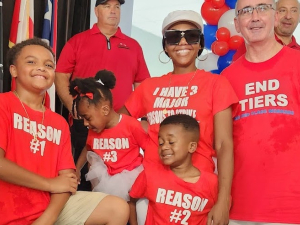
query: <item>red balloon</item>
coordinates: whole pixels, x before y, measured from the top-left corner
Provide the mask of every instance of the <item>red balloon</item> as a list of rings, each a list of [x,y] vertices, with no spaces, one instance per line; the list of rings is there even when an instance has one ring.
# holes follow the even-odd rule
[[[218,9],[224,6],[225,2],[225,0],[212,0],[212,3],[213,7]]]
[[[214,41],[211,45],[211,49],[214,54],[216,54],[214,52],[215,46],[217,42],[218,41]]]
[[[230,9],[226,4],[222,5],[224,6],[220,8],[214,8],[212,2],[204,2],[201,7],[201,14],[203,18],[207,23],[207,24],[212,25],[217,25],[220,18],[224,13]]]
[[[212,52],[217,55],[221,56],[226,55],[229,50],[229,46],[227,42],[223,41],[217,41],[219,40],[215,41],[212,45]]]
[[[242,43],[243,45],[244,41],[243,37],[236,35],[232,36],[229,40],[228,45],[229,43],[229,49],[233,50],[237,50],[241,45]]]
[[[225,27],[220,27],[216,32],[216,36],[217,40],[222,41],[228,42],[230,38],[230,31]]]

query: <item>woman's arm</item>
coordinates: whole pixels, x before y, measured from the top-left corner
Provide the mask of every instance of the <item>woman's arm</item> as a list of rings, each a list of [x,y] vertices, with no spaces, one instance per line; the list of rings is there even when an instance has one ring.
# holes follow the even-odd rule
[[[214,225],[221,225],[229,223],[229,213],[231,201],[231,196],[230,198],[231,190],[231,186],[233,174],[234,159],[233,152],[232,124],[232,111],[230,106],[228,108],[215,114],[214,119],[214,147],[216,151],[217,155],[218,180],[219,184],[218,185],[219,189],[218,194],[218,198],[217,202],[209,214],[208,219],[208,224],[211,224],[212,220]]]
[[[118,114],[119,113],[131,116],[131,115],[125,106],[123,106],[118,110]]]

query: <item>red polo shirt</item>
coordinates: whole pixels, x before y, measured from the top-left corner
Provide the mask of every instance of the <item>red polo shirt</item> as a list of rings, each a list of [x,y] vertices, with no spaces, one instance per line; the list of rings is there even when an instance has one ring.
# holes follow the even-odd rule
[[[234,62],[235,61],[244,54],[246,53],[246,49],[245,44],[242,44],[237,50],[233,57],[232,61]],[[294,36],[292,36],[292,40],[287,46],[294,49],[299,50],[300,50],[300,45],[298,45]],[[277,36],[276,34],[275,37],[275,38],[277,42],[283,45],[285,45]]]
[[[124,105],[125,102],[133,90],[133,83],[140,82],[149,77],[150,77],[141,48],[137,41],[123,34],[119,27],[115,35],[108,39],[100,31],[96,23],[92,28],[86,31],[80,33],[72,37],[65,45],[60,55],[56,68],[56,72],[72,74],[72,79],[80,77],[78,78],[94,77],[99,70],[105,69],[114,72],[116,79],[116,87],[112,90],[113,96],[113,105],[115,110],[117,110]]]

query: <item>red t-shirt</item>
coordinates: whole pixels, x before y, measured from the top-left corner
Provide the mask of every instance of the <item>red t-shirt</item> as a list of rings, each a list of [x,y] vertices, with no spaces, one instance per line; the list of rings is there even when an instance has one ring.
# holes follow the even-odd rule
[[[116,79],[116,85],[112,92],[114,101],[113,104],[114,109],[117,110],[123,106],[126,100],[132,92],[133,88],[133,83],[142,81],[150,76],[144,58],[142,50],[138,42],[122,33],[119,27],[117,31],[109,40],[100,31],[96,23],[91,29],[90,29],[74,36],[66,43],[61,53],[57,63],[56,71],[63,73],[72,73],[72,79],[77,78],[81,78],[94,77],[99,70],[105,69],[114,72]]]
[[[228,78],[239,98],[240,104],[236,106],[236,113],[233,126],[234,148],[234,174],[232,188],[232,206],[230,218],[237,220],[276,223],[288,223],[295,224],[300,223],[300,154],[299,150],[300,136],[300,52],[284,46],[281,51],[267,61],[259,63],[252,63],[242,57],[223,71],[222,75]]]
[[[214,115],[219,112],[229,107],[234,103],[237,102],[237,98],[229,82],[223,77],[206,72],[202,70],[198,70],[193,78],[194,72],[186,74],[176,75],[169,73],[160,77],[156,77],[148,79],[141,83],[125,103],[126,107],[132,116],[136,118],[146,115],[149,123],[149,128],[148,132],[151,140],[145,150],[145,161],[155,162],[159,162],[158,149],[158,137],[159,125],[167,116],[177,114],[187,114],[197,119],[200,125],[200,139],[197,150],[193,155],[193,164],[198,168],[208,171],[214,171],[214,164],[211,157],[216,154],[213,148],[213,123]]]
[[[71,152],[70,133],[69,128],[64,118],[48,109],[45,112],[43,125],[42,122],[43,113],[35,111],[24,104],[25,107],[32,122],[30,122],[18,98],[11,92],[0,94],[0,148],[5,151],[5,158],[32,172],[48,178],[52,178],[57,176],[60,170],[69,169],[75,169],[73,158]],[[0,224],[12,224],[10,225],[20,224],[25,225],[30,224],[40,216],[44,212],[48,205],[50,200],[50,193],[19,186],[0,180]],[[40,130],[38,137],[39,143],[32,143],[33,137],[29,130]]]
[[[246,53],[246,49],[245,44],[242,44],[237,50],[233,57],[232,61],[234,62],[235,61],[240,57]],[[294,36],[292,36],[292,42],[287,45],[285,46],[287,46],[294,49],[299,50],[300,50],[300,45],[298,45]],[[283,40],[279,39],[275,34],[275,37],[276,41],[282,45],[286,45],[281,41]]]
[[[215,174],[207,172],[201,172],[199,180],[195,183],[186,182],[175,175],[169,168],[158,164],[150,168],[146,167],[144,171],[140,173],[133,186],[129,194],[133,198],[145,198],[149,199],[149,211],[153,213],[147,213],[146,225],[178,224],[202,225],[206,225],[208,213],[216,202],[218,190],[217,186],[218,186],[217,176]]]
[[[93,151],[100,156],[106,165],[108,169],[108,174],[113,175],[119,173],[126,169],[126,170],[130,171],[142,164],[143,157],[140,153],[140,148],[145,149],[147,145],[149,140],[149,136],[143,129],[139,121],[129,116],[122,114],[120,122],[116,126],[109,129],[104,129],[101,133],[97,133],[92,130],[89,130],[87,141],[87,148]]]

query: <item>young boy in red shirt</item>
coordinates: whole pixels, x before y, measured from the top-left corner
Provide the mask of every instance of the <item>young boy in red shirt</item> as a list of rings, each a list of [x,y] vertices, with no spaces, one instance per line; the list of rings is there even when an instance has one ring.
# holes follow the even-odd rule
[[[16,81],[16,88],[14,92],[0,93],[0,199],[0,224],[11,225],[19,224],[24,225],[47,225],[53,224],[57,225],[104,224],[126,224],[129,216],[129,208],[126,202],[119,198],[102,193],[84,192],[76,192],[77,186],[77,179],[74,171],[75,167],[71,152],[71,148],[69,128],[64,118],[44,106],[43,101],[47,89],[53,84],[55,66],[54,55],[50,47],[40,39],[34,38],[22,42],[14,46],[8,53],[9,71]],[[70,197],[71,193],[75,194]]]
[[[199,140],[199,124],[192,116],[183,115],[175,115],[167,117],[160,125],[159,134],[159,155],[163,164],[156,165],[152,165],[151,168],[145,167],[145,169],[137,178],[130,192],[131,199],[129,203],[131,210],[131,219],[130,224],[133,225],[137,224],[136,219],[135,204],[138,198],[146,198],[150,201],[145,225],[164,224],[184,224],[203,225],[207,223],[208,214],[217,200],[218,186],[217,176],[212,173],[201,171],[193,166],[191,159],[193,153],[197,148],[197,144]]]

